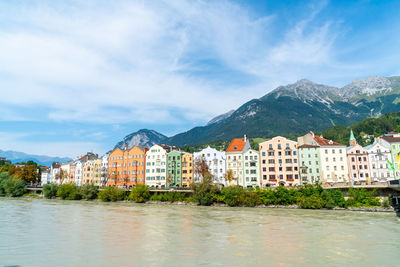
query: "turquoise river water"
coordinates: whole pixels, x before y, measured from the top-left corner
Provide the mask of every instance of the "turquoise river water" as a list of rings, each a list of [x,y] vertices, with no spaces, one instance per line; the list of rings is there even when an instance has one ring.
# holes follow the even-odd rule
[[[342,211],[250,208],[207,207],[122,203],[104,203],[98,202],[0,198],[0,266],[400,266],[400,219],[393,213],[377,213]]]

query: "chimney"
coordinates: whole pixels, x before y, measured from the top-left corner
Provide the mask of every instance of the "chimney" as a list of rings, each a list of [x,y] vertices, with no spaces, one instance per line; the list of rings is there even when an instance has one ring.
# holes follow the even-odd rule
[[[247,137],[245,133],[244,136],[244,142],[247,142]]]

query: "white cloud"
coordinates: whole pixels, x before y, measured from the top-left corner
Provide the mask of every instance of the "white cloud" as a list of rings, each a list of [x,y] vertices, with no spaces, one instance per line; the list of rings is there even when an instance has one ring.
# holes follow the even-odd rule
[[[101,5],[96,2],[75,1],[70,5],[50,2],[23,7],[3,4],[2,9],[9,9],[10,16],[4,18],[8,23],[0,28],[0,72],[7,77],[0,80],[0,88],[14,92],[3,96],[0,102],[16,106],[46,106],[49,119],[67,121],[117,123],[131,121],[180,123],[186,119],[207,120],[213,116],[237,107],[252,98],[259,96],[280,83],[290,81],[304,74],[302,70],[305,65],[317,65],[329,62],[333,39],[328,22],[306,34],[306,28],[318,12],[303,20],[285,34],[282,42],[271,44],[271,30],[274,26],[275,15],[259,17],[243,6],[227,2],[177,1],[172,2],[157,1],[115,1]],[[199,68],[198,61],[213,59],[228,69],[253,76],[259,83],[242,86],[225,80],[210,81],[207,77],[198,77],[193,71]],[[170,112],[175,109],[183,110],[180,120]]]

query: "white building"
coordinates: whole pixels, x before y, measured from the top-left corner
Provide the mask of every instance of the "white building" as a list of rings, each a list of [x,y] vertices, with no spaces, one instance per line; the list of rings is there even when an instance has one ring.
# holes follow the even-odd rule
[[[41,175],[41,186],[43,186],[43,185],[51,183],[51,179],[50,172],[49,172],[45,171],[47,172],[42,172]]]
[[[202,157],[206,162],[210,172],[214,177],[213,183],[223,184],[225,187],[226,185],[225,177],[226,167],[226,159],[225,152],[223,151],[219,151],[209,146],[200,151],[193,154],[194,162],[199,161]],[[200,178],[198,174],[194,173],[194,180],[195,182],[199,182]]]
[[[108,181],[108,162],[109,158],[107,154],[102,157],[101,166],[101,179],[100,186],[106,186]]]
[[[245,187],[252,187],[254,188],[258,186],[261,186],[260,175],[260,161],[259,152],[255,150],[251,149],[250,149],[245,152],[244,151],[243,157],[244,175],[242,181],[239,181],[239,185]]]
[[[60,180],[56,178],[58,177],[57,176],[60,171],[60,169],[61,165],[58,163],[52,163],[51,167],[50,165],[49,183],[53,183],[60,184]]]
[[[298,138],[298,145],[300,146],[307,145],[318,146],[320,155],[319,156],[320,161],[322,161],[317,164],[320,166],[318,171],[321,175],[321,181],[324,183],[349,183],[349,176],[346,150],[346,146],[324,138],[316,135],[312,132],[310,132],[305,135]]]
[[[74,181],[77,186],[81,186],[82,184],[82,177],[83,167],[82,162],[78,160],[74,163],[75,165],[75,172]]]
[[[226,170],[232,170],[234,180],[228,183],[230,185],[241,185],[240,182],[241,180],[243,183],[244,172],[243,157],[244,153],[250,149],[250,143],[245,134],[244,138],[236,138],[232,140],[226,151]]]
[[[166,187],[167,165],[167,154],[172,150],[171,147],[164,145],[153,145],[146,154],[146,163],[145,180],[145,184],[151,187],[162,188]]]
[[[365,147],[365,150],[367,150],[369,159],[369,165],[370,170],[371,180],[377,182],[385,182],[389,180],[393,180],[394,176],[393,171],[388,170],[388,160],[391,160],[390,150],[389,148],[375,141],[374,143],[370,145]]]

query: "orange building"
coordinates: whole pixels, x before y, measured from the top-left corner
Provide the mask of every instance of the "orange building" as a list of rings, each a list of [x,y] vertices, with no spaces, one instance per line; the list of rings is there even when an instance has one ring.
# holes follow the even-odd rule
[[[189,153],[185,153],[182,157],[182,187],[189,187],[193,182],[193,155]]]
[[[109,163],[108,161],[109,173],[108,186],[117,186],[132,187],[138,184],[144,184],[145,174],[145,155],[148,149],[134,146],[130,149],[125,149],[115,148],[109,155]]]

